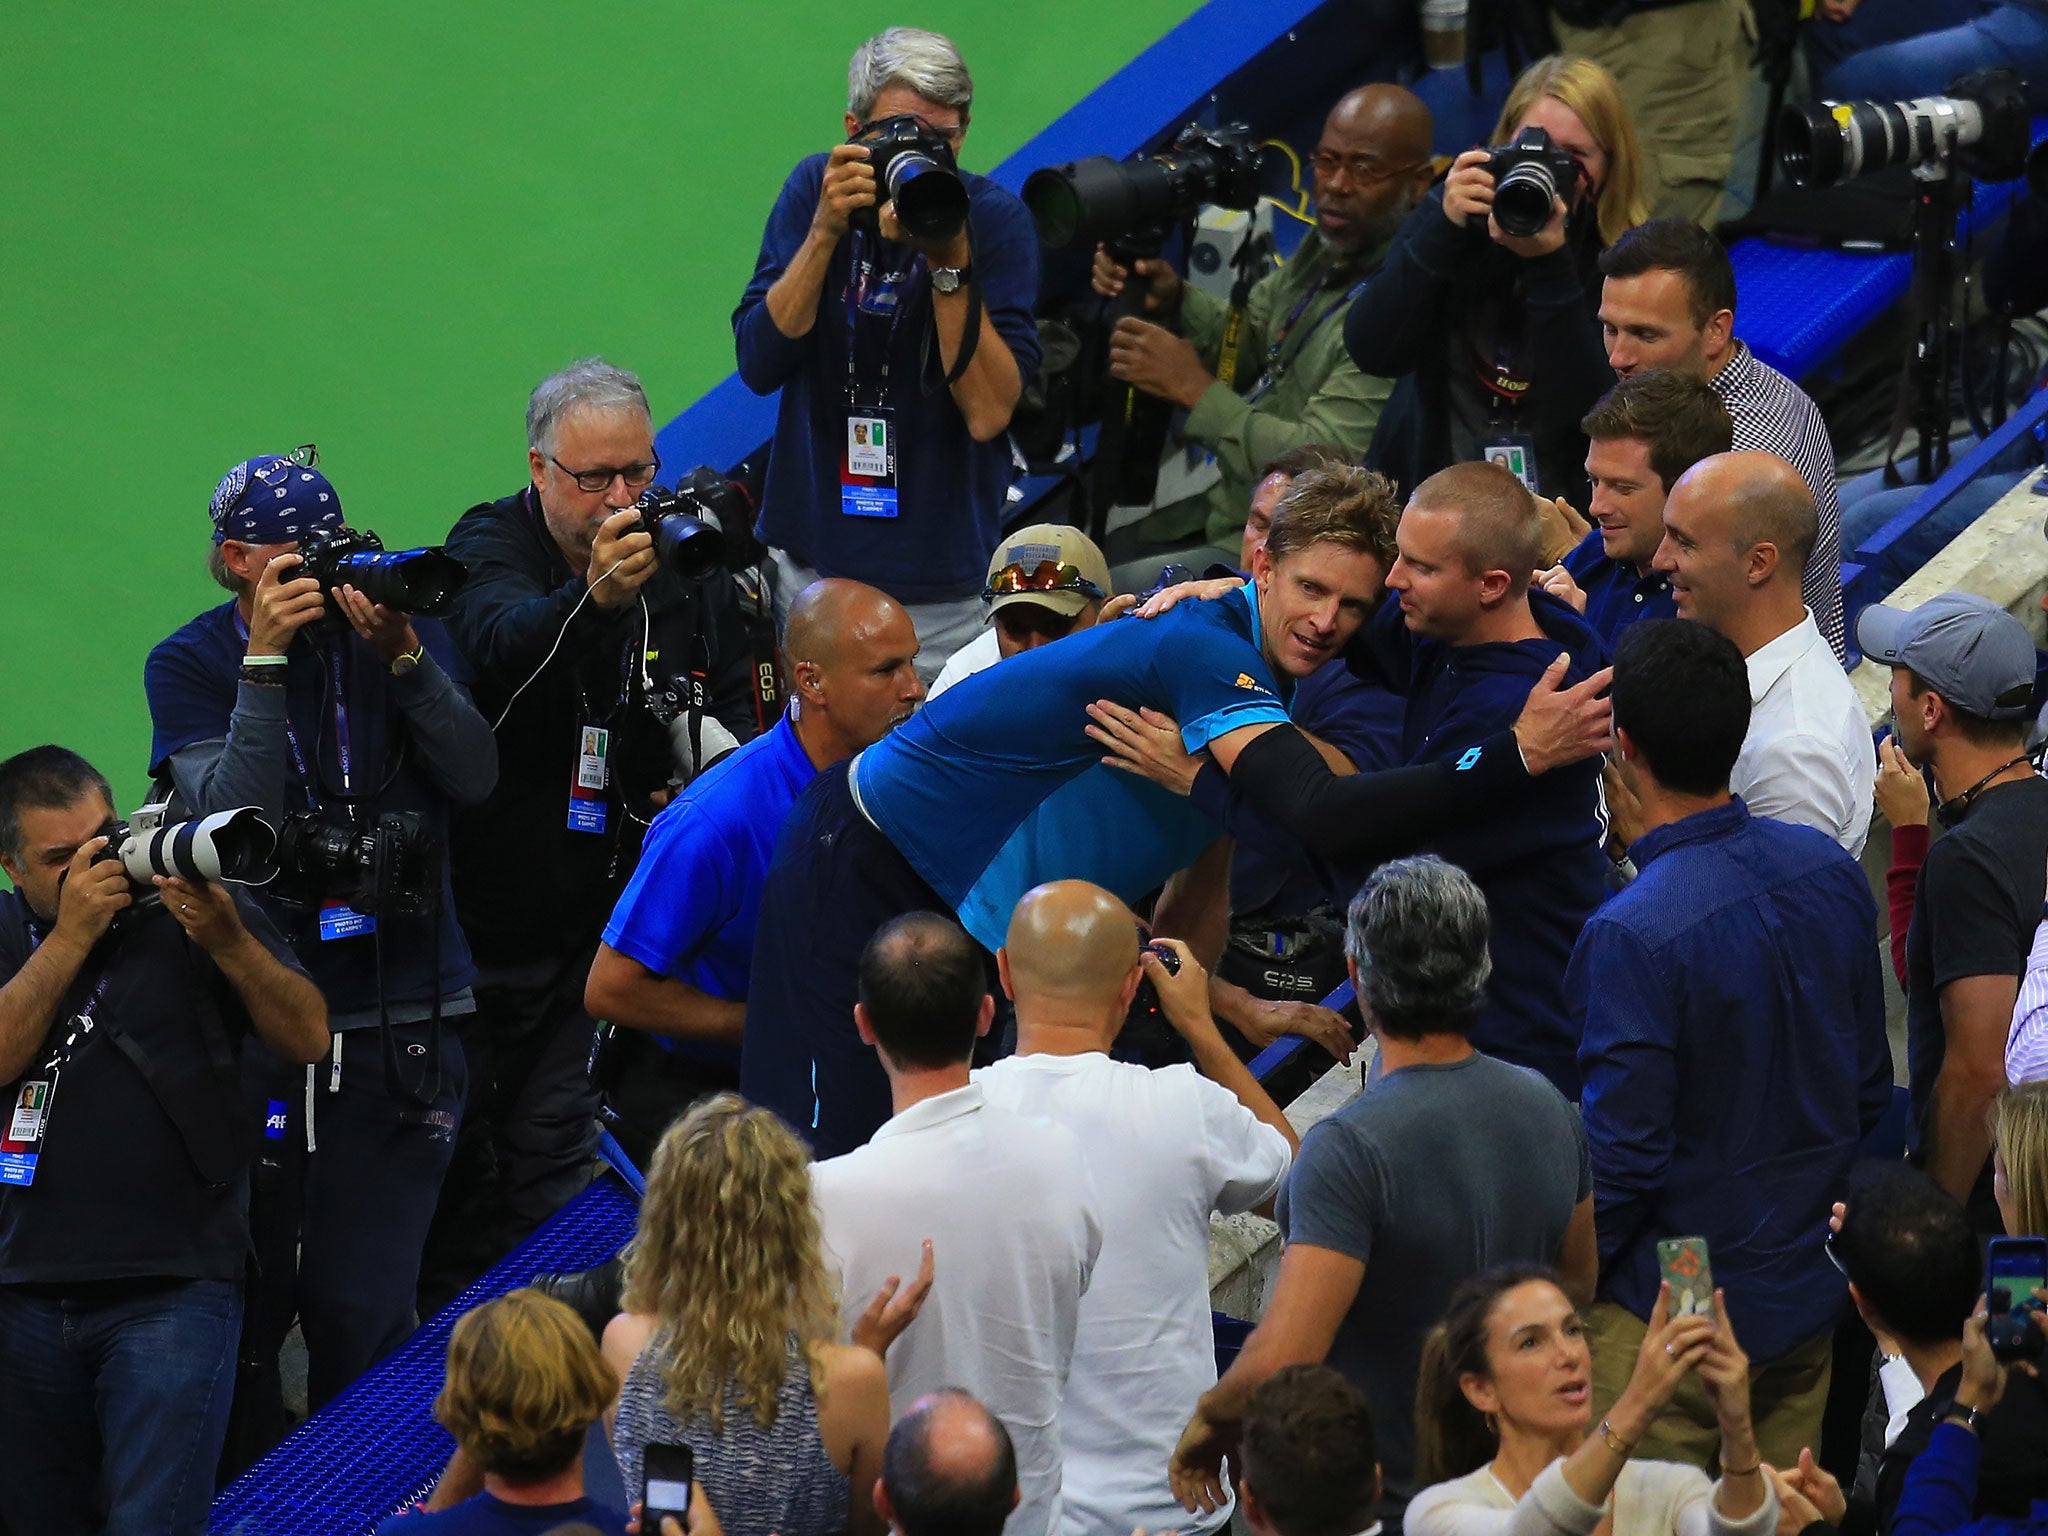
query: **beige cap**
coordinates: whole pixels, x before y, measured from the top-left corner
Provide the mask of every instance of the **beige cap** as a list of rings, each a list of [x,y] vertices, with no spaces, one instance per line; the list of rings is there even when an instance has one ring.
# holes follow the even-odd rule
[[[1071,617],[1079,614],[1095,594],[1072,587],[1061,590],[1031,590],[997,593],[992,589],[999,574],[1013,566],[1019,566],[1027,577],[1045,563],[1070,565],[1105,598],[1113,594],[1107,561],[1094,542],[1074,526],[1043,523],[1022,529],[1006,537],[992,554],[984,592],[991,614],[1009,603],[1031,602]]]

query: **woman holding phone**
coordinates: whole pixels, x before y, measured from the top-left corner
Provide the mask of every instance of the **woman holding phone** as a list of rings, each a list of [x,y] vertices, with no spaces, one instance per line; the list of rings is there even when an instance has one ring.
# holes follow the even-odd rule
[[[1446,1315],[1425,1341],[1417,1394],[1418,1482],[1430,1483],[1408,1504],[1405,1536],[1681,1536],[1771,1536],[1778,1508],[1757,1452],[1750,1421],[1748,1362],[1729,1328],[1719,1292],[1712,1314],[1671,1316],[1670,1286],[1662,1286],[1630,1382],[1604,1420],[1592,1427],[1592,1355],[1575,1308],[1550,1269],[1516,1265],[1482,1272],[1454,1291]],[[1633,1448],[1689,1372],[1697,1372],[1720,1412],[1722,1477],[1714,1483],[1690,1464],[1632,1459]]]

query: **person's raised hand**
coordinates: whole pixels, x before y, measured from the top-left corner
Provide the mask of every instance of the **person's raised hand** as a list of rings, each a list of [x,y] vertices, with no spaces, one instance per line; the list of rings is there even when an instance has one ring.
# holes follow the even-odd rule
[[[585,577],[593,601],[600,607],[610,609],[625,605],[654,574],[659,564],[651,535],[637,528],[641,515],[637,507],[628,507],[609,514],[598,527]]]
[[[1544,541],[1544,558],[1547,564],[1555,565],[1582,542],[1592,530],[1591,522],[1561,497],[1547,499],[1538,497],[1536,501],[1542,522]]]
[[[1177,722],[1165,714],[1149,708],[1134,710],[1105,698],[1086,707],[1092,723],[1085,728],[1088,735],[1106,749],[1103,764],[1149,779],[1183,798],[1190,794],[1201,760],[1186,752]]]
[[[1930,794],[1924,774],[1910,762],[1895,735],[1888,735],[1877,745],[1877,772],[1874,785],[1874,798],[1878,809],[1892,827],[1929,824]]]
[[[1817,1463],[1811,1448],[1803,1448],[1795,1466],[1782,1472],[1772,1469],[1772,1479],[1783,1501],[1785,1491],[1789,1489],[1811,1507],[1818,1517],[1838,1526],[1847,1513],[1847,1499],[1837,1479]]]
[[[1608,751],[1613,745],[1611,701],[1601,696],[1612,682],[1612,668],[1604,668],[1572,687],[1562,687],[1570,662],[1569,654],[1557,656],[1531,691],[1513,729],[1525,765],[1531,776]]]
[[[1171,1027],[1185,1038],[1216,1028],[1210,1008],[1208,974],[1184,942],[1173,938],[1154,938],[1140,950],[1140,962],[1146,978],[1153,984],[1163,1014]],[[1163,946],[1173,952],[1179,962],[1177,970],[1169,970],[1152,945]]]
[[[1238,1437],[1235,1426],[1215,1426],[1197,1409],[1185,1427],[1169,1462],[1169,1483],[1175,1498],[1191,1513],[1212,1514],[1225,1504],[1228,1497],[1222,1483],[1222,1467],[1226,1458],[1234,1454]]]
[[[1495,183],[1489,167],[1492,155],[1488,149],[1478,148],[1463,152],[1455,160],[1444,182],[1442,206],[1445,217],[1462,228],[1474,217],[1489,221],[1495,192]]]
[[[252,591],[247,656],[285,655],[295,634],[321,617],[327,606],[318,581],[309,576],[293,575],[302,566],[302,557],[293,552],[274,556],[262,570]]]
[[[877,184],[868,146],[844,142],[834,147],[828,157],[811,226],[812,232],[823,240],[834,244],[848,232],[851,217],[856,210],[874,206],[877,198]]]
[[[1117,322],[1109,341],[1109,363],[1112,376],[1146,393],[1192,409],[1215,381],[1192,342],[1153,322],[1135,317],[1125,317]]]
[[[189,882],[180,877],[153,876],[167,910],[190,938],[209,954],[218,955],[240,942],[247,932],[231,894],[224,885],[205,882]]]
[[[1639,800],[1614,758],[1610,757],[1602,765],[1602,786],[1607,811],[1610,840],[1625,850],[1644,834],[1644,817]]]
[[[1262,1049],[1284,1036],[1292,1035],[1313,1041],[1347,1066],[1358,1047],[1342,1014],[1321,1005],[1297,1000],[1253,999],[1250,1009],[1237,1027],[1251,1044]]]
[[[851,1342],[885,1359],[889,1347],[918,1316],[934,1282],[935,1273],[933,1240],[928,1237],[923,1240],[920,1268],[909,1286],[904,1287],[900,1276],[888,1276],[851,1329]]]
[[[1563,565],[1553,565],[1536,573],[1535,582],[1541,589],[1569,604],[1578,612],[1584,614],[1587,603],[1587,596]]]
[[[81,956],[103,937],[118,913],[132,904],[134,899],[125,869],[116,859],[94,860],[110,841],[104,836],[88,840],[75,851],[59,889],[57,918],[51,937],[69,942]]]
[[[1496,243],[1520,257],[1530,259],[1550,254],[1562,248],[1566,239],[1567,206],[1562,196],[1554,196],[1552,218],[1535,234],[1528,236],[1515,236],[1505,233],[1490,213],[1488,219],[1489,234]]]
[[[1988,1410],[1996,1406],[2003,1396],[2008,1374],[2005,1364],[1993,1354],[1986,1335],[1988,1316],[1987,1298],[1980,1297],[1976,1309],[1963,1325],[1962,1376],[1955,1394],[1955,1402],[1958,1408]]]
[[[1244,581],[1236,576],[1184,582],[1165,588],[1146,599],[1136,610],[1138,617],[1148,619],[1160,617],[1185,600],[1209,601],[1219,599],[1244,586]]]
[[[1670,1286],[1665,1282],[1659,1288],[1633,1372],[1611,1417],[1625,1440],[1635,1441],[1679,1387],[1686,1375],[1703,1361],[1714,1343],[1715,1320],[1698,1314],[1670,1315]],[[1623,1416],[1633,1421],[1628,1430],[1621,1429]]]
[[[337,604],[356,632],[370,643],[387,665],[399,657],[419,650],[419,643],[408,614],[371,601],[354,585],[343,585],[336,590]]]
[[[1726,1447],[1727,1437],[1736,1432],[1746,1438],[1752,1431],[1749,1362],[1733,1331],[1726,1304],[1725,1292],[1717,1288],[1714,1295],[1713,1330],[1708,1349],[1697,1368],[1704,1392],[1715,1405]]]
[[[1091,266],[1091,283],[1095,292],[1104,297],[1115,298],[1122,294],[1127,283],[1134,274],[1146,282],[1146,291],[1143,307],[1146,314],[1171,318],[1180,310],[1184,294],[1183,280],[1170,262],[1156,258],[1140,258],[1128,269],[1116,262],[1104,246],[1098,244]]]

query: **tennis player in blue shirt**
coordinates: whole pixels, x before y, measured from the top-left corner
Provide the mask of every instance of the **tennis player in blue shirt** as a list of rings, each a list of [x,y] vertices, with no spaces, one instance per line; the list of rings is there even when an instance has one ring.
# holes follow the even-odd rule
[[[1367,471],[1346,467],[1302,475],[1281,503],[1251,579],[1218,601],[1183,604],[1158,621],[1104,624],[1007,661],[954,687],[883,741],[811,783],[791,815],[764,888],[743,1047],[742,1091],[803,1129],[821,1158],[858,1146],[891,1112],[886,1080],[852,1025],[860,950],[888,917],[919,908],[952,913],[992,953],[1021,894],[1048,879],[1088,879],[1133,902],[1191,863],[1218,837],[1218,825],[1180,795],[1105,765],[1086,710],[1097,699],[1172,715],[1186,750],[1206,753],[1263,815],[1305,840],[1349,858],[1412,841],[1415,830],[1526,787],[1532,776],[1605,749],[1608,728],[1604,673],[1561,690],[1562,662],[1539,681],[1519,721],[1453,760],[1340,780],[1287,716],[1294,683],[1340,654],[1376,605],[1392,555],[1396,511],[1389,483]],[[1031,577],[1060,581],[1058,568]]]

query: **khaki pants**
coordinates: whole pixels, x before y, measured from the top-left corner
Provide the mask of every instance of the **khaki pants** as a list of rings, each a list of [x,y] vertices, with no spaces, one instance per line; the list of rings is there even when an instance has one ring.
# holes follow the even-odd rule
[[[1751,1365],[1751,1409],[1757,1445],[1764,1461],[1781,1468],[1794,1465],[1801,1447],[1818,1450],[1822,1418],[1830,1384],[1832,1330],[1827,1330],[1775,1362]],[[1695,1373],[1688,1376],[1633,1453],[1639,1458],[1671,1460],[1696,1465],[1713,1477],[1718,1475],[1719,1433],[1716,1411]],[[1645,1322],[1613,1302],[1597,1302],[1583,1315],[1593,1362],[1594,1423],[1605,1417],[1627,1385],[1647,1331]]]
[[[1552,25],[1563,51],[1596,59],[1615,76],[1640,141],[1644,160],[1644,199],[1652,216],[1677,215],[1711,226],[1731,170],[1748,65],[1748,0],[1692,0],[1684,4],[1629,13],[1617,26],[1591,29],[1573,27],[1552,12]]]

